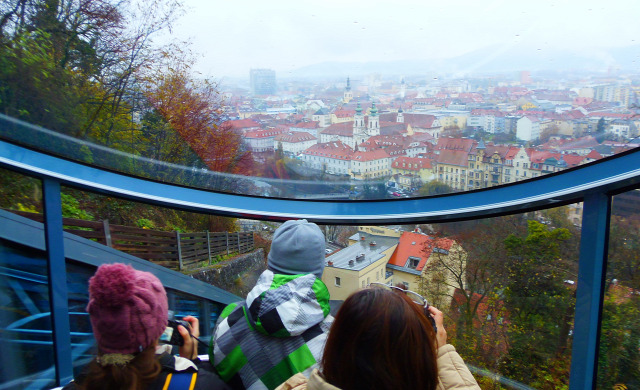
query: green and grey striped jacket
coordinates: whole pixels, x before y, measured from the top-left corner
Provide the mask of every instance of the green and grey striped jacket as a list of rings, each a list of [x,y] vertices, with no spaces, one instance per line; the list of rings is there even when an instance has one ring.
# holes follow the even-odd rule
[[[308,376],[321,359],[327,335],[334,318],[329,313],[329,293],[324,283],[313,274],[293,275],[274,274],[271,270],[266,270],[261,275],[256,285],[247,296],[246,302],[240,302],[229,305],[222,312],[213,335],[210,347],[210,360],[223,380],[236,389],[274,389],[296,373],[301,372]]]

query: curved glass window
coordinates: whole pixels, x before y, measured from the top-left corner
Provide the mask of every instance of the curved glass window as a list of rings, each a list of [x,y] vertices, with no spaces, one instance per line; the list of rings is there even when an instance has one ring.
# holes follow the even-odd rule
[[[393,5],[402,18],[386,18],[386,11],[358,1],[333,13],[333,7],[251,5],[249,10],[230,4],[220,7],[201,1],[184,7],[163,1],[145,10],[106,3],[111,13],[64,3],[48,17],[41,17],[38,6],[30,3],[7,13],[1,35],[3,40],[0,113],[0,138],[98,167],[173,184],[230,193],[274,198],[340,200],[401,199],[484,189],[532,179],[587,164],[636,147],[639,125],[636,98],[639,83],[633,43],[639,32],[631,16],[638,10],[636,4],[593,4],[572,1],[561,4],[467,4],[433,6],[406,1]],[[629,28],[614,33],[594,16],[597,8]],[[90,26],[83,30],[62,15],[76,15]],[[201,19],[201,15],[215,15],[215,23]],[[451,31],[483,31],[479,35]],[[561,15],[575,14],[569,21]],[[232,39],[210,39],[229,35]]]

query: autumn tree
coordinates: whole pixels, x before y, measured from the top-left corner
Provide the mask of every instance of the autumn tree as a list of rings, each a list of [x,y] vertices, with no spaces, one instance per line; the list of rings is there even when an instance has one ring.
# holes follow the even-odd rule
[[[221,173],[240,174],[248,174],[252,172],[253,166],[253,159],[250,152],[246,149],[240,133],[230,125],[220,124],[221,97],[216,84],[206,80],[199,80],[191,77],[191,63],[175,58],[168,58],[167,70],[155,72],[146,80],[147,84],[145,93],[152,107],[180,136],[199,157],[210,170]]]
[[[502,322],[506,316],[503,302],[499,294],[505,272],[506,258],[504,239],[513,232],[524,231],[520,215],[494,218],[477,222],[472,221],[461,223],[453,229],[440,229],[445,235],[448,230],[456,233],[445,237],[456,242],[449,252],[433,252],[427,269],[419,280],[420,290],[430,297],[435,306],[439,306],[454,323],[450,333],[453,342],[464,357],[475,364],[494,370],[505,349],[506,339],[506,322]],[[436,238],[434,245],[438,246],[437,241],[443,238]]]
[[[130,93],[141,70],[153,67],[160,52],[150,39],[154,34],[168,27],[181,6],[172,0],[158,0],[142,4],[132,1],[93,0],[45,1],[9,0],[0,6],[0,110],[4,113],[61,132],[117,148],[131,144],[132,112]]]
[[[420,196],[429,196],[434,195],[445,194],[453,192],[453,188],[446,184],[440,181],[436,180],[430,180],[420,187],[418,192]]]

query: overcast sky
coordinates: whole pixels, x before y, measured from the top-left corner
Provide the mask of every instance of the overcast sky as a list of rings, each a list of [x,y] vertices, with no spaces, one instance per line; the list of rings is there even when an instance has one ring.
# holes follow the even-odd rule
[[[467,0],[400,0],[380,2],[376,1],[332,0],[311,1],[289,0],[250,1],[236,0],[185,0],[186,13],[173,28],[173,37],[192,41],[192,50],[204,56],[198,61],[197,70],[210,77],[247,76],[250,68],[274,68],[280,75],[303,66],[326,61],[372,61],[447,58],[488,47],[495,51],[503,51],[513,47],[547,50],[556,49],[581,51],[601,48],[630,46],[640,43],[640,0],[577,0],[539,1],[501,0],[489,1]]]

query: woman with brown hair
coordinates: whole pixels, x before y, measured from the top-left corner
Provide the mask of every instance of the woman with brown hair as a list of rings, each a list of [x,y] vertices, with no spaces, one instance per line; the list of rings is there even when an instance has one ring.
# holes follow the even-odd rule
[[[183,325],[168,326],[168,302],[166,292],[160,281],[151,273],[136,270],[128,265],[117,263],[101,265],[89,282],[89,303],[87,307],[99,353],[74,381],[65,386],[63,390],[133,390],[176,389],[185,390],[214,389],[229,389],[216,374],[207,370],[208,363],[198,360],[196,339],[200,335],[198,318],[190,316],[183,317]],[[158,345],[162,335],[175,331],[181,335],[182,343],[169,338],[180,344],[179,356],[170,355],[171,345]]]
[[[443,325],[443,315],[438,309],[429,306],[420,295],[400,288],[383,285],[373,285],[368,288],[356,292],[346,299],[337,314],[326,343],[320,371],[315,370],[309,379],[300,374],[295,375],[280,386],[278,390],[303,389],[315,390],[398,389],[479,389],[479,386],[453,346],[446,344],[446,331]]]

